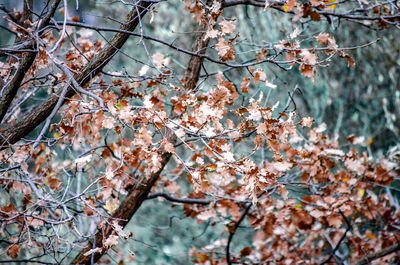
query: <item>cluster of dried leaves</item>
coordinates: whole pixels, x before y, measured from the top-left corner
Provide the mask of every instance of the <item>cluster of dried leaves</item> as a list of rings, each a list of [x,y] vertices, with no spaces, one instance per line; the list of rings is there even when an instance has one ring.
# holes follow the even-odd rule
[[[347,59],[349,66],[355,67],[353,59],[340,48],[333,37],[324,32],[305,39],[297,28],[287,39],[275,44],[273,48],[262,48],[255,55],[255,63],[234,67],[248,67],[248,77],[230,82],[221,71],[215,75],[212,85],[191,88],[190,81],[197,82],[200,70],[186,69],[186,76],[197,74],[197,78],[179,80],[168,57],[157,51],[151,55],[151,65],[144,65],[138,74],[144,78],[123,77],[123,73],[113,73],[111,77],[100,74],[94,76],[86,83],[75,84],[74,79],[106,46],[106,42],[93,39],[92,31],[67,27],[57,38],[52,31],[44,31],[37,40],[38,54],[25,76],[25,82],[18,93],[20,102],[16,102],[5,117],[9,126],[18,125],[21,104],[39,90],[51,95],[56,90],[64,102],[62,91],[71,86],[75,90],[58,113],[60,121],[51,121],[46,139],[42,133],[35,139],[8,145],[0,154],[1,170],[0,184],[2,189],[0,212],[2,247],[9,257],[15,259],[23,252],[26,257],[54,254],[69,258],[69,253],[78,247],[83,248],[96,232],[102,236],[82,256],[100,255],[129,237],[123,230],[126,223],[117,218],[120,211],[126,210],[126,199],[147,184],[146,191],[134,199],[138,208],[151,189],[178,203],[184,203],[184,214],[201,222],[208,220],[225,224],[227,237],[200,249],[193,249],[191,253],[195,262],[201,264],[277,264],[313,264],[333,262],[358,262],[378,249],[399,248],[400,206],[392,186],[399,176],[398,154],[394,151],[376,162],[365,150],[369,142],[362,138],[348,137],[349,147],[341,148],[336,140],[324,134],[324,124],[313,126],[313,118],[302,118],[276,104],[272,107],[264,106],[265,96],[261,93],[254,98],[248,95],[258,85],[275,88],[262,69],[253,66],[266,62],[291,66],[298,64],[302,74],[313,79],[318,66],[336,54]],[[233,67],[227,62],[235,59],[235,44],[240,35],[235,35],[234,19],[218,19],[229,2],[214,1],[207,6],[199,1],[185,1],[185,6],[203,28],[197,41],[205,43],[215,40],[216,59],[196,50],[190,56]],[[302,3],[291,1],[284,3],[262,1],[263,7],[281,9],[295,14],[294,19],[309,18],[317,22],[337,9],[335,1]],[[231,246],[235,244],[234,236],[244,219],[250,225],[253,242],[238,253],[232,253]],[[13,79],[15,71],[20,67],[16,57],[10,57],[1,67],[1,77],[5,84]],[[22,36],[34,31],[35,23],[26,23],[23,30],[11,20],[9,29]],[[381,262],[397,261],[394,250],[384,255],[377,254],[369,258],[373,260],[381,258]],[[183,186],[193,191],[185,196],[181,191]],[[67,37],[73,34],[80,36],[74,42]],[[150,70],[151,78],[145,77]]]

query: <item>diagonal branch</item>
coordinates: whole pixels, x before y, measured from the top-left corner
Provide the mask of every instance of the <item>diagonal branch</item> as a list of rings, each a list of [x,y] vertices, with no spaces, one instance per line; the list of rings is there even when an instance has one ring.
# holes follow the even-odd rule
[[[240,218],[237,222],[235,222],[233,227],[230,228],[227,245],[226,248],[226,256],[227,264],[231,265],[232,264],[233,264],[231,257],[230,251],[230,247],[234,236],[237,230],[241,223],[245,218],[250,210],[252,206],[252,203],[248,203],[245,209]]]
[[[360,265],[369,264],[374,260],[378,259],[395,252],[400,251],[400,243],[398,243],[394,245],[381,250],[370,254],[366,256],[358,261],[355,262],[351,265]]]
[[[56,105],[62,91],[59,91],[59,93],[50,97],[40,106],[26,115],[24,119],[15,125],[7,128],[0,135],[0,150],[7,148],[10,145],[20,140],[20,139],[28,134],[44,121],[49,116]],[[125,43],[129,37],[129,34],[123,33],[117,33],[107,45],[96,55],[92,59],[79,73],[73,77],[82,88],[94,77],[101,71]],[[133,31],[139,23],[139,18],[144,16],[154,2],[155,1],[140,1],[140,6],[136,9],[135,7],[128,15],[125,24],[121,26],[121,30],[128,31]],[[76,92],[72,85],[67,89],[66,98],[72,97]]]
[[[247,203],[245,208],[241,216],[238,221],[235,221],[233,225],[228,229],[229,233],[227,245],[225,251],[226,260],[228,265],[230,265],[234,263],[231,258],[231,254],[230,250],[232,241],[235,234],[240,225],[243,221],[249,212],[253,205],[254,204],[250,202],[248,203]],[[272,186],[267,189],[262,191],[258,196],[257,194],[257,199],[261,198],[266,192],[268,197],[270,195],[275,191],[276,187],[277,186]]]
[[[171,154],[165,152],[162,157],[161,162],[162,167],[158,171],[147,177],[138,185],[132,190],[128,194],[124,200],[117,209],[112,216],[113,219],[118,220],[118,224],[124,228],[128,223],[131,218],[141,205],[146,198],[152,187],[158,179],[163,169],[168,162],[170,158]],[[112,233],[113,229],[111,225],[106,225],[103,230],[99,229],[95,236],[95,243],[91,240],[84,249],[81,250],[71,263],[74,264],[91,264],[97,262],[105,253],[106,249],[104,246],[104,239],[109,237]],[[103,250],[101,253],[97,252],[90,255],[84,255],[93,248],[102,248]],[[171,133],[170,136],[175,137]]]
[[[394,20],[400,18],[400,14],[396,13],[392,15],[371,16],[363,14],[369,9],[355,9],[350,12],[342,12],[344,13],[325,11],[316,9],[315,12],[321,15],[326,16],[331,16],[351,20],[357,21],[364,20],[373,21],[390,20]],[[232,7],[238,5],[249,5],[259,7],[266,7],[266,1],[262,0],[223,0],[221,3],[222,8]],[[285,13],[292,14],[296,13],[293,11],[285,11],[282,6],[287,3],[283,1],[266,0],[269,4],[268,7],[279,11]],[[359,14],[353,14],[357,12]]]
[[[162,171],[167,164],[172,154],[166,152],[161,155],[161,167],[157,172],[153,173],[149,176],[144,177],[142,181],[132,189],[121,203],[112,216],[112,219],[117,220],[118,224],[124,228],[129,222],[132,217],[140,207],[144,200],[146,200],[151,189],[155,184],[159,178]],[[107,248],[104,244],[104,240],[113,234],[113,228],[110,224],[106,224],[102,229],[99,229],[94,238],[94,240],[90,240],[85,248],[81,250],[72,262],[72,264],[92,264],[96,262],[107,252]],[[187,93],[192,90],[194,90],[199,79],[203,57],[191,56],[186,69],[184,77],[184,85],[182,93]],[[199,51],[200,54],[205,54],[209,40],[204,37],[206,33],[206,25],[201,24],[192,49],[195,51]],[[173,144],[176,142],[176,135],[172,130],[168,130],[165,136],[167,141]],[[90,255],[86,254],[91,250],[91,249],[100,248],[102,252],[94,252]],[[172,109],[170,116],[170,119],[175,119],[177,116]]]
[[[332,251],[330,255],[327,259],[320,263],[320,265],[323,265],[328,263],[332,260],[331,259],[335,257],[335,254],[338,250],[346,237],[347,233],[352,229],[351,223],[349,221],[340,210],[341,217],[342,216],[346,223],[347,227],[344,234],[341,237],[335,248]]]
[[[149,194],[146,199],[153,199],[158,197],[162,197],[169,201],[178,203],[191,204],[196,204],[207,205],[211,203],[213,201],[211,200],[205,199],[187,198],[180,198],[174,197],[167,193],[163,192],[158,192],[150,194]]]
[[[2,121],[7,111],[11,105],[12,100],[14,99],[26,74],[32,65],[37,55],[37,51],[33,51],[31,52],[27,52],[25,53],[21,62],[18,68],[11,81],[3,87],[1,87],[0,108],[0,122]],[[42,29],[49,24],[50,20],[53,16],[57,8],[57,7],[61,0],[54,0],[54,1],[48,13],[40,23],[38,30]],[[24,6],[24,16],[26,15],[29,19],[28,11],[26,6]],[[3,145],[2,141],[0,139],[0,146]]]

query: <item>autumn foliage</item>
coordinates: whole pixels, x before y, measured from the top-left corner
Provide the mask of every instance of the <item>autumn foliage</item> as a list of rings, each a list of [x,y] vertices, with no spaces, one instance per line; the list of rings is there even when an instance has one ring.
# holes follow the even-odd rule
[[[287,38],[250,51],[253,60],[245,62],[238,60],[236,47],[243,41],[236,29],[237,18],[224,16],[224,9],[238,5],[248,5],[290,16],[293,22],[331,23],[335,19],[344,19],[355,22],[373,21],[378,29],[399,27],[400,16],[397,9],[386,3],[362,3],[363,8],[355,9],[356,1],[235,1],[184,1],[181,12],[197,25],[191,49],[144,34],[142,24],[150,22],[144,16],[157,16],[157,7],[165,3],[141,1],[127,6],[131,9],[120,29],[92,26],[69,14],[59,0],[50,1],[39,19],[31,14],[25,2],[23,10],[8,10],[4,16],[8,29],[16,34],[15,41],[11,49],[0,49],[2,57],[0,73],[2,82],[0,145],[2,150],[0,154],[0,232],[1,260],[34,262],[90,264],[107,260],[107,253],[135,235],[124,229],[143,201],[157,198],[183,205],[184,214],[198,222],[223,223],[220,239],[202,247],[190,249],[191,260],[197,264],[336,264],[398,263],[400,216],[398,194],[393,186],[399,178],[399,150],[394,148],[375,159],[369,148],[370,139],[353,135],[341,140],[327,131],[324,123],[317,124],[312,117],[303,117],[293,110],[295,93],[302,89],[277,87],[262,67],[270,63],[279,71],[298,69],[305,78],[316,80],[319,67],[327,67],[332,57],[342,57],[348,67],[357,67],[347,50],[365,47],[340,47],[333,36],[325,32],[304,32],[297,26]],[[177,66],[172,56],[157,50],[148,50],[148,62],[138,66],[133,76],[121,71],[107,72],[104,68],[132,36],[161,44],[188,57],[187,66],[183,70]],[[287,104],[273,100],[263,90],[290,89]],[[239,251],[234,247],[240,239],[236,235],[244,225],[249,244]],[[226,70],[242,68],[245,74],[236,80],[229,80],[225,75]],[[112,40],[96,38],[95,32],[112,31]],[[132,255],[120,255],[120,265],[136,259]],[[206,72],[205,63],[217,68],[216,72]],[[41,94],[41,102],[36,102],[29,97]],[[58,14],[65,20],[50,20]]]

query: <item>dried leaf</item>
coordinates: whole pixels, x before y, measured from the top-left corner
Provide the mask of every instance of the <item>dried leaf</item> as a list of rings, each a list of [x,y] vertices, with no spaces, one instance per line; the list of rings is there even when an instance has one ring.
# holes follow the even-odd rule
[[[94,199],[91,197],[87,198],[86,198],[84,203],[84,207],[83,209],[84,213],[88,216],[90,216],[94,215],[95,211],[94,210],[95,208]]]
[[[290,38],[293,39],[295,39],[301,32],[302,31],[298,28],[297,28],[290,34]]]
[[[232,44],[232,43],[225,41],[224,38],[220,37],[216,46],[218,53],[222,61],[230,60],[234,60],[234,48]]]
[[[259,62],[265,60],[267,55],[267,50],[263,48],[257,53],[256,58],[257,62]]]
[[[341,226],[342,222],[342,217],[336,214],[334,214],[329,216],[328,215],[327,219],[329,226],[333,226],[337,228],[339,228]]]
[[[169,63],[169,58],[165,58],[163,54],[157,52],[152,56],[152,60],[155,65],[157,68],[161,68],[168,65]]]
[[[310,214],[312,216],[315,218],[319,219],[321,217],[325,215],[325,214],[324,212],[317,209],[315,209],[311,211]]]
[[[104,245],[104,246],[110,248],[108,247],[112,247],[116,245],[117,245],[119,237],[116,235],[111,235],[105,240]]]
[[[18,244],[13,244],[9,246],[7,250],[7,255],[13,259],[16,259],[17,258],[21,248]]]
[[[301,64],[300,66],[300,70],[303,75],[312,79],[313,83],[314,81],[314,74],[316,70],[310,65],[305,64]]]
[[[254,77],[253,79],[255,84],[257,84],[261,81],[265,81],[266,79],[266,75],[264,71],[260,68],[257,69],[257,70],[253,72]]]
[[[300,120],[300,125],[303,126],[311,128],[313,123],[314,123],[314,119],[310,117],[303,117],[301,121]]]
[[[57,178],[53,176],[49,176],[47,179],[49,187],[54,190],[60,190],[62,185],[62,183],[59,178]]]
[[[224,19],[219,23],[221,26],[221,30],[223,34],[229,34],[234,33],[235,29],[235,25],[231,22]]]
[[[248,246],[244,248],[240,251],[240,256],[243,257],[250,255],[252,252],[252,250],[250,246]]]
[[[91,153],[90,155],[84,156],[80,158],[75,159],[74,163],[75,163],[78,168],[82,168],[83,167],[88,163],[91,161],[92,157]]]
[[[248,88],[250,83],[250,79],[249,77],[245,77],[242,82],[241,85],[241,91],[244,93],[248,93]]]
[[[164,139],[161,141],[161,145],[166,152],[173,153],[175,152],[175,148],[174,147],[168,140]]]

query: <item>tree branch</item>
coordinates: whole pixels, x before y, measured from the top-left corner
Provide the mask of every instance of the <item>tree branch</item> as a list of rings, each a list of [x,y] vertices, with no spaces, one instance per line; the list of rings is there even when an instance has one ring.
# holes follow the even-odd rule
[[[233,68],[241,68],[253,66],[264,63],[269,62],[267,63],[272,63],[282,68],[282,64],[290,63],[290,61],[277,61],[272,58],[276,57],[274,54],[272,57],[259,61],[255,59],[248,62],[234,64],[225,62],[215,58],[208,56],[204,53],[202,53],[198,50],[193,50],[191,51],[175,45],[174,44],[155,37],[139,33],[134,32],[130,32],[119,29],[115,29],[106,27],[100,27],[86,24],[79,22],[67,22],[66,25],[90,29],[97,31],[126,33],[127,34],[145,39],[157,42],[173,49],[179,52],[192,56],[201,57],[199,58],[205,59],[211,62]],[[62,22],[57,22],[56,21],[57,25],[62,24]],[[288,69],[283,68],[284,70]]]
[[[161,168],[156,172],[144,177],[141,182],[131,189],[126,197],[116,210],[112,216],[113,219],[118,221],[118,224],[124,228],[142,204],[144,200],[146,200],[151,189],[155,184],[160,176],[161,172],[168,162],[171,156],[171,153],[166,152],[161,155]],[[103,229],[99,229],[93,240],[90,241],[85,248],[81,250],[72,262],[74,264],[91,264],[96,262],[107,252],[107,248],[104,245],[104,240],[114,233],[112,225],[106,225]],[[202,57],[192,56],[189,61],[185,73],[185,78],[184,87],[181,93],[187,93],[195,88],[200,75],[201,65],[203,61]],[[205,53],[209,40],[204,38],[206,30],[205,25],[200,25],[200,29],[193,46],[193,50]],[[174,144],[176,141],[176,135],[172,130],[168,130],[165,135],[165,137],[170,143]],[[96,252],[89,255],[85,254],[93,248],[101,248],[102,252]],[[173,119],[177,117],[176,113],[171,109],[170,119]]]
[[[253,205],[250,201],[246,206],[245,210],[244,211],[238,221],[236,222],[235,223],[233,228],[229,229],[229,235],[227,244],[226,249],[226,256],[227,264],[229,265],[233,264],[232,259],[231,261],[230,246],[237,229],[245,218]],[[268,192],[267,196],[271,194],[275,191],[276,187],[277,186],[272,186],[274,187],[271,187],[266,190],[261,191],[259,195],[257,197],[258,199],[262,197],[264,194]]]
[[[48,117],[57,103],[62,91],[60,90],[57,94],[50,97],[40,106],[26,115],[24,119],[15,125],[7,128],[4,131],[0,136],[0,150],[7,148],[10,145],[16,142],[31,132]],[[113,57],[125,43],[129,37],[129,34],[123,33],[117,33],[107,45],[96,55],[85,66],[74,78],[81,87],[84,87],[92,78],[96,76]],[[143,17],[149,9],[153,2],[151,1],[141,1],[138,9],[140,11],[139,15],[134,7],[128,15],[125,24],[121,26],[121,30],[128,31],[133,31],[139,23],[139,17]],[[77,92],[71,85],[66,92],[66,99],[71,97]]]
[[[370,264],[372,261],[390,254],[400,250],[400,243],[394,245],[381,250],[374,253],[372,253],[366,256],[358,261],[355,262],[351,265],[359,265]]]
[[[28,71],[32,65],[37,55],[37,51],[31,51],[33,52],[28,52],[24,54],[23,58],[15,74],[9,84],[2,87],[2,92],[0,99],[0,122],[2,121],[6,113],[10,106],[12,101],[16,95],[25,76]],[[38,30],[40,30],[46,26],[47,26],[50,20],[53,16],[57,8],[57,7],[61,0],[54,0],[49,12],[41,22],[39,26]],[[30,17],[28,13],[27,1],[24,5],[24,16]],[[3,145],[0,138],[0,146]]]
[[[173,202],[179,203],[194,204],[198,204],[207,205],[211,203],[213,201],[211,200],[204,199],[186,198],[179,198],[173,197],[169,194],[164,192],[156,192],[158,193],[153,193],[148,195],[146,199],[153,199],[159,197],[163,197],[167,200]]]
[[[230,246],[237,229],[240,225],[241,223],[247,215],[252,206],[252,203],[248,203],[245,209],[240,218],[236,223],[235,221],[234,227],[230,229],[229,234],[226,250],[226,256],[227,264],[230,265],[232,264],[232,261],[230,255]]]
[[[313,10],[317,13],[324,16],[330,16],[352,20],[366,20],[373,21],[388,20],[392,20],[400,18],[400,14],[390,15],[378,16],[358,15],[353,13],[364,13],[369,10],[365,8],[364,9],[360,8],[362,9],[357,9],[342,13],[326,11],[318,10]],[[258,7],[265,7],[266,5],[264,0],[260,1],[256,0],[223,0],[221,4],[222,8],[230,7],[238,5],[250,5]],[[293,11],[286,12],[282,7],[286,3],[282,1],[269,1],[269,7],[285,13],[294,14]]]
[[[347,233],[352,229],[351,223],[349,221],[340,210],[340,213],[342,217],[345,221],[347,226],[347,229],[346,229],[344,234],[341,237],[339,241],[328,258],[321,263],[319,264],[322,265],[329,263],[331,259],[335,257],[335,254],[336,252],[339,248],[346,237]]]

